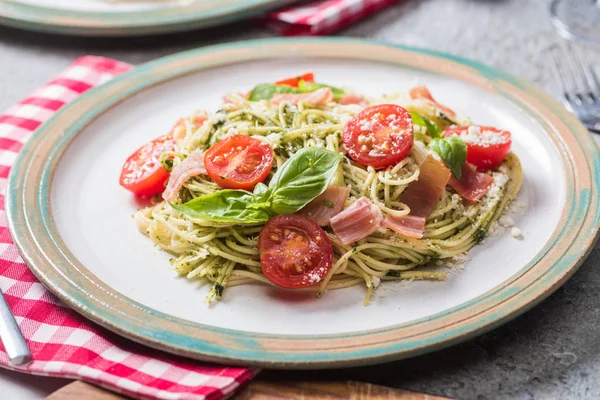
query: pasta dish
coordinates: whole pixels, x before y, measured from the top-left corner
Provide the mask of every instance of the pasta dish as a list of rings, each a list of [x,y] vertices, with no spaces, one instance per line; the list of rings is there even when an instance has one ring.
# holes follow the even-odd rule
[[[519,159],[511,150],[511,133],[499,127],[481,126],[436,101],[424,85],[399,94],[372,99],[351,91],[315,82],[312,73],[272,83],[259,84],[251,92],[228,94],[216,112],[202,110],[178,121],[169,133],[146,144],[129,157],[122,169],[120,184],[139,196],[156,198],[153,205],[135,212],[136,226],[160,248],[172,254],[171,265],[180,275],[212,285],[206,301],[219,300],[230,287],[252,283],[265,283],[288,289],[313,288],[320,297],[327,290],[360,285],[366,288],[365,305],[383,280],[446,280],[446,272],[426,267],[435,261],[462,255],[484,238],[519,191],[522,175]]]

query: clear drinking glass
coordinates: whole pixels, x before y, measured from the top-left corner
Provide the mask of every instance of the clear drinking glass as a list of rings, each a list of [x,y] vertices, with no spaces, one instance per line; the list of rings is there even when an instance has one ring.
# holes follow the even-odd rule
[[[581,41],[600,46],[600,0],[553,0],[550,7],[552,22],[561,36],[567,39]]]

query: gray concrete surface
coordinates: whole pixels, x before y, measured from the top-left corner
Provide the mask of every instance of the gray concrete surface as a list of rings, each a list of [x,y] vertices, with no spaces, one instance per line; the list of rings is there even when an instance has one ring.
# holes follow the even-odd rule
[[[596,246],[588,259],[572,279],[542,304],[508,324],[469,342],[441,351],[409,360],[365,368],[307,372],[266,371],[263,376],[267,379],[319,380],[352,379],[463,399],[600,399],[600,246]],[[430,48],[470,58],[498,67],[532,82],[558,97],[558,89],[552,78],[545,49],[561,41],[549,23],[547,0],[407,0],[338,34],[345,36],[365,37]],[[91,39],[35,34],[0,27],[0,109],[6,108],[51,78],[78,56],[93,54],[112,57],[135,64],[186,49],[235,40],[273,36],[269,31],[252,22],[244,22],[209,30],[168,36],[122,39]],[[590,56],[600,60],[591,48],[587,50]]]

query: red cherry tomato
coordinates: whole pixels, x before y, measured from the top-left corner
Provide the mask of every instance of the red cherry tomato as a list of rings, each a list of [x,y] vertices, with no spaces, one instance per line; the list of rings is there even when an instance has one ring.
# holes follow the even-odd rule
[[[333,249],[330,241],[325,232],[315,221],[305,216],[291,214],[289,215],[280,215],[270,219],[260,232],[258,244],[262,269],[266,277],[277,286],[292,289],[302,288],[316,284],[324,278],[332,267],[333,257]]]
[[[184,138],[187,132],[186,125],[186,118],[181,118],[172,128],[169,134],[176,140],[180,140]],[[190,120],[196,130],[198,128],[207,120],[207,117],[203,115],[195,116]]]
[[[358,163],[380,169],[396,164],[407,156],[410,151],[413,141],[413,123],[409,112],[400,106],[391,104],[381,104],[364,109],[349,121],[344,128],[343,135],[344,145],[350,157]]]
[[[174,141],[170,135],[165,135],[145,144],[130,156],[129,156],[124,165],[120,177],[120,185],[139,196],[148,197],[161,193],[164,189],[164,185],[170,174],[163,168],[160,162],[160,157],[163,152],[173,150],[175,145]]]
[[[235,135],[226,138],[215,144],[206,152],[204,160],[207,172],[213,181],[223,188],[230,189],[237,189],[252,190],[256,184],[263,181],[268,175],[271,169],[273,160],[273,151],[269,145],[251,137],[243,135]]]
[[[478,126],[474,125],[445,129],[444,136],[458,136],[465,141],[467,148],[467,162],[474,165],[479,169],[491,169],[496,167],[502,163],[510,151],[512,142],[511,135],[509,131],[487,126]]]
[[[299,81],[302,80],[308,82],[314,82],[314,74],[312,73],[307,73],[300,76],[294,77],[289,78],[278,81],[274,84],[279,85],[286,85],[294,87],[298,87]]]

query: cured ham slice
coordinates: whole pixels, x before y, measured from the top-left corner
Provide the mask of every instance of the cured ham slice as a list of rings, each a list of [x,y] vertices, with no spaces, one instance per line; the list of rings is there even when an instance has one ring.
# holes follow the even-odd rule
[[[339,104],[346,105],[356,104],[359,105],[366,106],[367,104],[364,97],[362,96],[347,94],[342,97],[338,102]]]
[[[455,189],[460,196],[470,201],[478,201],[487,193],[494,180],[491,176],[477,171],[472,165],[465,163],[462,168],[462,176],[460,180],[453,176],[450,179],[449,183],[453,189]]]
[[[388,215],[385,219],[383,225],[387,228],[391,229],[402,235],[413,238],[421,238],[424,233],[426,219],[435,208],[440,199],[451,176],[451,172],[439,161],[428,155],[420,166],[420,172],[418,180],[410,184],[400,198],[400,201],[406,204],[410,209],[410,214],[405,216],[394,216]]]
[[[163,193],[163,198],[168,201],[172,201],[175,197],[185,182],[191,177],[207,173],[204,163],[204,152],[193,152],[188,157],[175,167],[173,169],[169,178],[166,189]]]
[[[321,88],[313,92],[296,94],[284,93],[275,93],[272,98],[270,102],[277,104],[283,101],[287,101],[293,104],[297,104],[302,101],[315,105],[326,104],[334,100],[334,96],[332,90],[329,88]]]
[[[401,216],[402,217],[387,216],[384,220],[382,225],[404,236],[418,239],[422,238],[424,233],[425,228],[426,218],[411,215]]]
[[[433,211],[440,199],[451,176],[450,170],[441,162],[429,155],[420,166],[420,171],[418,180],[411,183],[401,196],[400,201],[406,204],[411,210],[410,215],[415,216],[427,217]]]
[[[298,214],[308,216],[321,226],[329,225],[331,218],[338,214],[342,210],[350,192],[350,188],[343,186],[330,186],[324,192],[309,203],[298,212]]]
[[[456,113],[451,109],[437,102],[433,97],[426,86],[419,86],[409,90],[409,94],[410,98],[414,100],[417,99],[421,99],[425,100],[430,103],[452,119],[456,119]]]
[[[345,209],[330,219],[332,229],[342,244],[349,244],[357,241],[373,233],[379,229],[383,218],[380,209],[364,197],[362,197]]]

